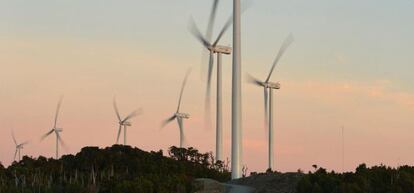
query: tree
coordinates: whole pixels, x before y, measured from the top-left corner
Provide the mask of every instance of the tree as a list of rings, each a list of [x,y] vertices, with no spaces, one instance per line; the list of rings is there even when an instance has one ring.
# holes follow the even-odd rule
[[[114,193],[119,192],[126,193],[130,192],[159,193],[168,193],[172,191],[187,192],[191,190],[191,183],[193,179],[204,177],[211,178],[222,182],[230,180],[230,173],[213,164],[211,157],[211,152],[207,153],[200,153],[196,148],[182,148],[172,147],[168,150],[171,157],[164,157],[162,151],[154,152],[146,152],[139,149],[128,146],[114,145],[114,146],[101,149],[97,147],[84,147],[80,152],[75,155],[66,155],[58,160],[41,157],[36,159],[29,157],[24,157],[21,162],[13,164],[6,169],[0,165],[0,192],[15,193],[23,192],[28,193],[42,192],[47,193],[57,192],[74,193]]]
[[[321,191],[328,193],[364,193],[368,192],[373,193],[387,193],[391,192],[396,193],[401,193],[414,192],[414,167],[406,166],[396,168],[392,168],[382,165],[369,168],[365,164],[361,164],[356,169],[355,173],[350,172],[339,174],[332,172],[328,173],[325,168],[320,168],[313,173],[306,174],[299,182],[297,186],[297,193],[319,192]]]

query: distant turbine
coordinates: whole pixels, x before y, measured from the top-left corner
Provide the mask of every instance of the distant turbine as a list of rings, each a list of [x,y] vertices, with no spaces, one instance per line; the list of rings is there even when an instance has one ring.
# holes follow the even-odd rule
[[[22,160],[21,159],[21,149],[23,149],[25,145],[26,145],[30,142],[26,141],[24,142],[19,144],[16,139],[14,133],[13,129],[12,131],[12,137],[16,147],[14,148],[16,148],[14,156],[14,161],[16,161],[16,157],[18,154],[18,161]]]
[[[63,129],[62,128],[58,128],[57,125],[58,117],[62,101],[62,98],[60,98],[60,99],[57,106],[54,122],[54,124],[52,128],[49,132],[42,136],[41,140],[43,141],[46,138],[53,133],[55,133],[56,137],[56,159],[60,158],[59,157],[59,143],[62,147],[66,148],[66,146],[61,137],[59,133],[63,131]]]
[[[230,55],[232,51],[231,47],[217,45],[219,41],[224,34],[226,30],[230,27],[232,19],[229,19],[221,31],[214,43],[210,43],[200,32],[194,22],[191,22],[193,35],[205,46],[205,48],[209,50],[210,55],[207,86],[206,98],[207,110],[210,102],[209,102],[212,72],[214,64],[214,54],[217,54],[217,80],[216,113],[216,160],[222,160],[223,158],[222,154],[223,144],[223,140],[222,135],[223,131],[222,126],[222,63],[221,65],[222,58],[222,54]]]
[[[189,119],[190,117],[190,115],[186,113],[181,113],[180,110],[182,98],[185,86],[187,82],[187,80],[191,70],[188,70],[186,74],[183,82],[182,85],[179,98],[178,105],[176,112],[174,113],[172,117],[169,118],[163,122],[161,127],[163,127],[170,123],[171,122],[176,119],[180,130],[180,148],[182,148],[184,144],[185,137],[184,136],[184,128],[183,119]]]
[[[132,126],[131,122],[129,120],[141,114],[142,113],[142,109],[138,109],[132,112],[127,116],[123,119],[121,117],[116,103],[116,99],[114,98],[113,102],[113,106],[117,117],[119,122],[119,127],[116,142],[117,145],[119,143],[120,135],[123,127],[124,131],[124,144],[122,145],[126,145],[127,143],[127,128],[128,126]]]
[[[278,63],[280,59],[285,52],[288,47],[290,46],[293,41],[293,37],[294,36],[290,35],[284,40],[284,42],[278,53],[276,58],[272,66],[269,74],[266,80],[265,81],[261,81],[249,75],[249,81],[254,84],[258,86],[260,86],[264,88],[264,97],[265,119],[265,123],[267,123],[268,127],[268,142],[269,140],[268,149],[268,169],[274,169],[274,161],[273,152],[274,154],[273,145],[273,90],[276,89],[280,89],[280,85],[281,84],[277,83],[270,82],[270,79],[275,67]]]

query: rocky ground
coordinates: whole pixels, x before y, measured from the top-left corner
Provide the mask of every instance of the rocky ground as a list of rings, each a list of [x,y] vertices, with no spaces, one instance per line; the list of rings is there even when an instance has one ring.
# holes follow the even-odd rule
[[[232,181],[229,183],[234,184],[248,186],[252,187],[256,190],[255,193],[296,193],[296,186],[299,181],[303,175],[298,173],[267,173],[265,174],[259,174],[240,179]]]
[[[195,181],[194,186],[197,187],[195,193],[251,193],[295,193],[297,184],[303,175],[299,173],[267,173],[263,174],[258,174],[244,178],[232,181],[227,184],[223,184],[212,180],[206,179],[199,179]],[[251,190],[254,189],[254,191]]]
[[[222,183],[209,179],[198,179],[193,182],[193,193],[254,193],[254,189],[253,188],[241,185],[233,184]]]

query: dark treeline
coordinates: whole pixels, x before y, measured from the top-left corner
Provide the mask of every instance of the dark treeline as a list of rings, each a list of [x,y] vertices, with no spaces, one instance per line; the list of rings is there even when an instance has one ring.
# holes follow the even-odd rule
[[[152,193],[191,192],[191,182],[196,178],[211,178],[222,182],[230,180],[230,174],[228,171],[228,164],[219,161],[215,161],[211,153],[201,153],[197,150],[193,148],[183,148],[171,147],[168,152],[169,157],[164,156],[162,151],[154,152],[146,152],[139,149],[126,146],[115,145],[104,149],[96,147],[85,147],[77,155],[66,155],[58,160],[41,157],[35,159],[25,156],[19,163],[15,162],[10,166],[6,168],[0,164],[0,193],[112,193]]]
[[[361,164],[356,170],[355,172],[341,174],[333,172],[327,172],[326,169],[315,167],[316,171],[315,172],[304,175],[299,182],[297,188],[297,193],[414,193],[414,167],[408,166],[404,166],[396,168],[392,168],[384,166],[376,166],[369,168],[364,164]]]

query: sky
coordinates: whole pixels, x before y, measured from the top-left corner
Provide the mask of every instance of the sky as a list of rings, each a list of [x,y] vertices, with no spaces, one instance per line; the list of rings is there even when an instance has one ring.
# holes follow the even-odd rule
[[[18,141],[31,140],[21,154],[36,157],[40,155],[50,157],[54,156],[54,138],[50,137],[40,143],[40,137],[52,127],[55,108],[60,95],[64,97],[58,126],[63,128],[62,136],[69,147],[63,153],[75,153],[85,146],[108,147],[116,142],[117,121],[112,105],[112,99],[116,95],[121,114],[124,115],[139,107],[143,107],[143,114],[133,119],[133,125],[128,131],[128,144],[146,150],[167,150],[170,146],[179,144],[179,132],[175,122],[162,129],[159,125],[175,111],[180,87],[187,69],[193,68],[184,94],[182,110],[192,116],[185,123],[186,144],[205,152],[215,150],[215,128],[206,128],[204,123],[205,65],[202,61],[202,47],[189,32],[188,24],[191,17],[205,31],[212,0],[123,0],[42,0],[36,1],[14,0],[0,0],[0,162],[8,166],[13,159],[14,147],[11,130],[15,132]],[[275,92],[275,166],[278,171],[311,170],[313,164],[337,171],[351,171],[362,162],[371,165],[384,164],[394,166],[406,164],[414,166],[414,119],[414,75],[414,57],[412,53],[414,26],[414,2],[407,0],[388,1],[384,0],[317,0],[311,1],[251,0],[251,6],[242,17],[242,71],[264,80],[286,35],[293,33],[295,41],[278,64],[271,81],[280,82],[282,89]],[[267,141],[263,121],[264,117],[262,89],[244,81],[242,86],[243,114],[243,164],[251,171],[264,171],[267,166]],[[224,157],[230,157],[231,131],[231,56],[223,56]],[[214,35],[231,14],[233,1],[221,0]],[[344,127],[345,167],[342,168],[342,146],[341,127]],[[221,40],[222,45],[232,45],[231,30]]]

